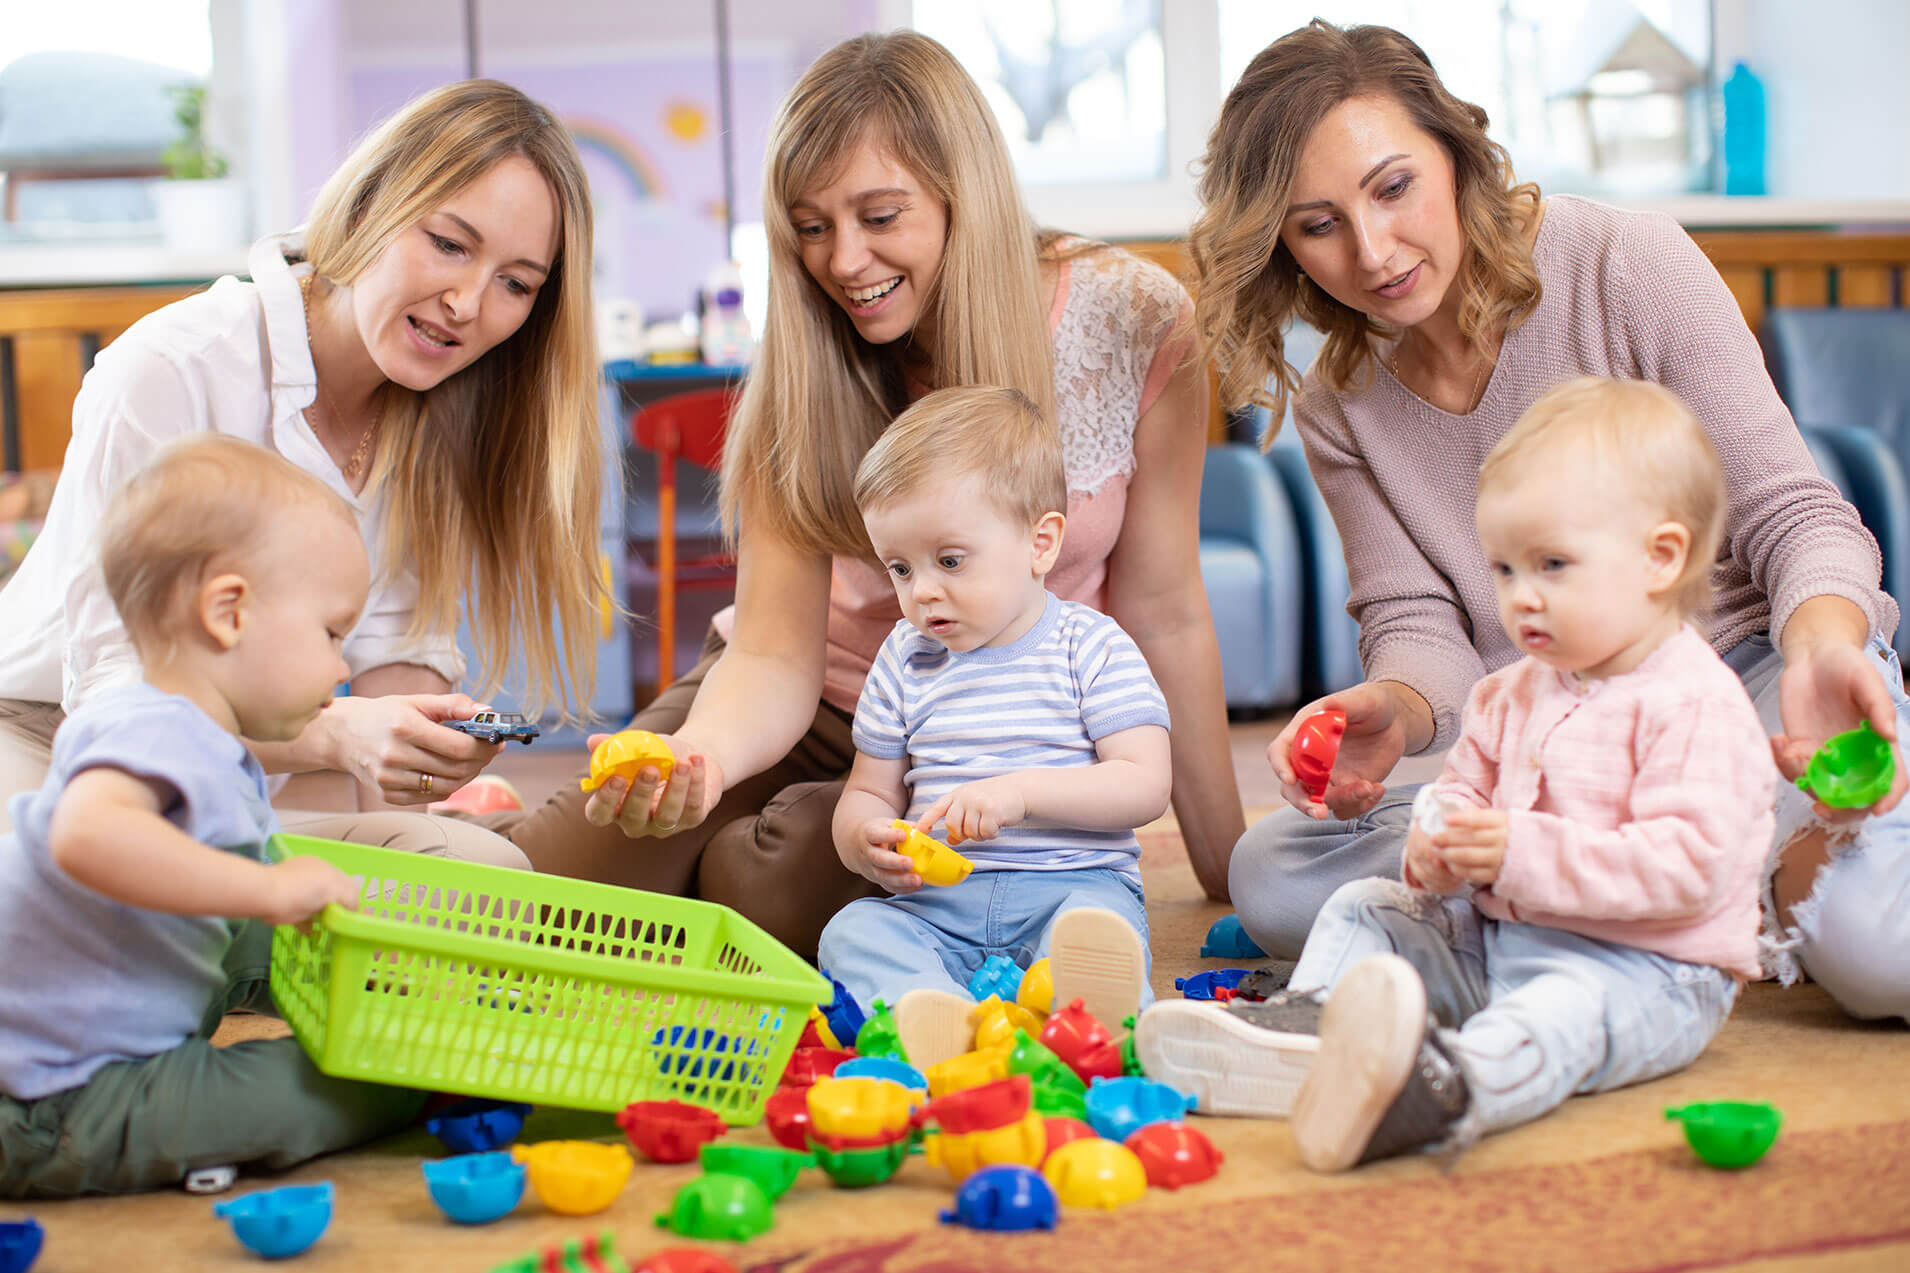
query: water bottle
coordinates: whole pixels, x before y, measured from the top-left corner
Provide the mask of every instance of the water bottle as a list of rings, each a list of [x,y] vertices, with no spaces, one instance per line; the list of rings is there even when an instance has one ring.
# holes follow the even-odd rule
[[[1737,61],[1731,74],[1722,85],[1724,190],[1727,195],[1763,195],[1767,193],[1765,170],[1766,140],[1766,110],[1764,85],[1743,61]]]

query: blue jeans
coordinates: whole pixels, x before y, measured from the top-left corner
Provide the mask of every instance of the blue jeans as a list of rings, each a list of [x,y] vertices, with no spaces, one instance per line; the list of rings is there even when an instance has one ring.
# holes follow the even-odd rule
[[[1737,981],[1724,971],[1551,928],[1485,919],[1466,897],[1444,898],[1391,881],[1368,878],[1338,888],[1322,910],[1291,978],[1295,990],[1331,989],[1357,963],[1375,953],[1394,952],[1412,963],[1426,985],[1429,1007],[1441,1024],[1440,1038],[1462,1066],[1471,1102],[1451,1137],[1457,1144],[1534,1120],[1576,1094],[1609,1090],[1672,1073],[1692,1063],[1720,1030],[1737,995]]]
[[[1800,966],[1851,1015],[1865,1018],[1910,1017],[1910,799],[1889,814],[1864,821],[1819,874],[1810,899],[1796,908],[1797,927],[1775,958],[1776,970],[1789,981]],[[1344,883],[1367,878],[1398,880],[1417,785],[1390,787],[1376,807],[1354,821],[1316,821],[1289,807],[1251,826],[1234,850],[1229,887],[1245,931],[1270,955],[1297,958],[1324,903]],[[1783,659],[1766,636],[1742,641],[1723,657],[1745,685],[1768,732],[1780,731],[1778,688]],[[1792,785],[1779,782],[1773,855],[1812,820],[1809,800]],[[1895,652],[1875,639],[1867,651],[1896,702],[1900,737],[1910,741],[1910,706]]]
[[[1101,907],[1127,918],[1148,948],[1148,927],[1139,877],[1111,869],[976,871],[958,885],[924,888],[914,893],[856,900],[834,915],[821,935],[818,961],[866,1009],[879,997],[891,1008],[905,991],[927,987],[968,996],[967,983],[990,955],[1005,955],[1024,968],[1048,955],[1051,924],[1062,912],[1081,907]],[[1143,989],[1142,1008],[1152,1003],[1151,990]]]

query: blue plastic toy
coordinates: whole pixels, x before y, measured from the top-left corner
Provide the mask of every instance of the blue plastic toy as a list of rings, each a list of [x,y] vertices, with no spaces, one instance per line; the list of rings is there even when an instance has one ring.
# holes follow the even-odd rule
[[[323,1235],[332,1218],[334,1186],[329,1181],[314,1185],[284,1187],[258,1192],[214,1204],[213,1214],[228,1221],[237,1240],[247,1249],[266,1258],[287,1258],[307,1250]]]
[[[455,1154],[479,1154],[503,1148],[514,1140],[532,1109],[531,1105],[521,1102],[501,1102],[483,1099],[470,1099],[447,1106],[426,1122],[426,1129]]]
[[[1201,958],[1247,959],[1266,958],[1266,953],[1244,933],[1237,915],[1230,914],[1216,921],[1210,928],[1205,942],[1199,952]]]
[[[928,1084],[922,1073],[906,1062],[890,1057],[857,1057],[838,1065],[832,1075],[838,1078],[863,1077],[887,1080],[916,1091],[927,1092]]]
[[[1048,1181],[1036,1169],[1019,1163],[988,1166],[971,1174],[959,1187],[954,1208],[939,1212],[942,1223],[957,1223],[980,1230],[1004,1231],[1051,1230],[1056,1226],[1058,1209],[1056,1194]]]
[[[25,1273],[33,1265],[41,1250],[44,1239],[44,1230],[36,1220],[28,1218],[20,1221],[0,1223],[0,1273]]]
[[[449,1219],[462,1224],[483,1224],[499,1219],[514,1209],[523,1196],[526,1180],[526,1166],[514,1161],[509,1152],[489,1152],[464,1155],[444,1160],[423,1162],[422,1168],[430,1196]]]
[[[652,1042],[659,1047],[667,1046],[678,1051],[662,1053],[657,1063],[659,1073],[670,1074],[681,1069],[688,1078],[702,1078],[708,1054],[728,1054],[735,1044],[738,1056],[751,1056],[758,1050],[754,1042],[742,1043],[732,1037],[705,1026],[699,1033],[693,1028],[678,1025],[656,1030]],[[711,1079],[717,1081],[732,1081],[735,1077],[736,1063],[730,1060],[720,1064],[710,1059]],[[685,1056],[683,1050],[697,1048],[695,1053]]]
[[[1234,989],[1252,970],[1236,968],[1228,968],[1201,972],[1184,978],[1175,978],[1175,988],[1183,993],[1185,998],[1200,1000],[1214,1000],[1216,988]]]
[[[1022,968],[1007,956],[990,955],[972,977],[967,987],[969,993],[978,1003],[991,995],[998,996],[1004,1003],[1014,1003],[1024,973]]]
[[[1195,1107],[1196,1099],[1158,1081],[1126,1076],[1111,1079],[1097,1077],[1090,1086],[1085,1099],[1089,1122],[1097,1134],[1119,1144],[1140,1128],[1157,1122],[1180,1121]]]
[[[829,978],[834,994],[832,1002],[822,1010],[825,1019],[835,1037],[846,1047],[853,1046],[853,1042],[866,1020],[866,1014],[843,984],[831,976]]]

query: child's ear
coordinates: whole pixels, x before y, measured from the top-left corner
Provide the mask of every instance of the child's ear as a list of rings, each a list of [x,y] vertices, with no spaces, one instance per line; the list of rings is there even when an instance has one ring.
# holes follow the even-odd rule
[[[1061,513],[1052,511],[1043,515],[1034,526],[1032,542],[1034,553],[1034,573],[1043,577],[1053,569],[1058,557],[1065,529],[1065,516]]]
[[[206,635],[222,650],[230,650],[236,646],[249,619],[249,610],[252,599],[249,585],[242,576],[230,572],[213,577],[202,586],[198,595],[197,617]]]
[[[1649,591],[1654,597],[1673,588],[1684,573],[1690,554],[1692,537],[1689,528],[1677,521],[1664,521],[1651,528],[1647,540]]]

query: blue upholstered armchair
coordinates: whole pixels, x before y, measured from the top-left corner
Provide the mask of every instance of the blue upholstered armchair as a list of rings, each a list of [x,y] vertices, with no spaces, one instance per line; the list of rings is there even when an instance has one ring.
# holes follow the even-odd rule
[[[1853,505],[1878,542],[1883,556],[1883,586],[1903,607],[1910,603],[1910,487],[1904,474],[1910,466],[1910,310],[1850,309],[1775,309],[1767,313],[1760,336],[1775,385],[1804,432],[1820,467]],[[1895,641],[1899,654],[1910,655],[1910,625],[1900,625]]]
[[[1302,577],[1299,534],[1285,493],[1255,448],[1235,443],[1207,448],[1200,506],[1200,567],[1219,640],[1226,700],[1230,709],[1263,710],[1297,701],[1301,686],[1301,649]]]

